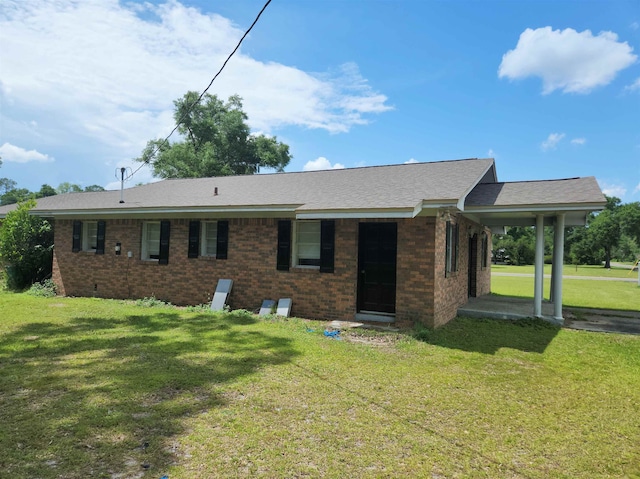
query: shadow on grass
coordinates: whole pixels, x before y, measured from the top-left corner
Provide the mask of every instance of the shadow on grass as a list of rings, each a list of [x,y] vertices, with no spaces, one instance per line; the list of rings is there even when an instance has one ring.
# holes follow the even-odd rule
[[[419,329],[413,334],[417,339],[433,345],[461,350],[486,354],[495,354],[500,348],[509,348],[528,352],[543,353],[561,329],[560,327],[539,319],[525,319],[513,321],[507,320],[470,318],[458,317],[444,326],[435,330],[429,329]]]
[[[204,413],[211,408],[223,407],[234,398],[224,385],[254,373],[263,367],[288,362],[296,355],[289,339],[252,329],[253,318],[247,315],[184,315],[176,312],[150,311],[148,313],[118,318],[76,317],[63,324],[29,323],[0,338],[0,447],[0,468],[7,477],[18,478],[39,477],[43,478],[136,477],[148,469],[150,477],[162,477],[164,469],[181,458],[178,436],[188,432],[189,417]]]

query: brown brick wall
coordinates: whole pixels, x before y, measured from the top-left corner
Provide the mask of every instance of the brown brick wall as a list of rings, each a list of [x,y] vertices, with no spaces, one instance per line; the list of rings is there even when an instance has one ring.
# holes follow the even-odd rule
[[[452,220],[459,224],[459,233],[458,270],[445,277],[446,221],[440,219],[436,219],[436,237],[435,286],[433,323],[427,325],[434,327],[439,327],[457,316],[457,309],[468,301],[469,291],[469,235],[478,234],[477,248],[475,256],[476,266],[476,297],[490,293],[490,261],[487,261],[487,268],[481,269],[481,241],[478,233],[482,231],[479,225],[460,215]],[[488,247],[490,251],[491,245],[490,238]]]
[[[434,304],[433,300],[434,286],[435,244],[435,218],[418,217],[414,219],[407,219],[399,220],[398,231],[396,307],[396,323],[400,325],[409,325],[415,322],[420,322],[429,325],[434,314]]]
[[[370,220],[340,219],[335,222],[335,273],[321,273],[316,269],[292,268],[288,271],[276,271],[277,219],[229,219],[229,236],[228,259],[187,258],[189,219],[171,220],[169,265],[160,265],[156,262],[140,260],[143,219],[121,219],[106,221],[105,255],[97,255],[91,252],[72,253],[72,220],[56,220],[53,278],[62,294],[73,296],[92,296],[124,299],[153,296],[179,305],[208,303],[220,278],[231,278],[235,282],[228,302],[232,308],[258,309],[263,299],[292,298],[292,314],[302,317],[333,320],[353,320],[356,312],[358,257],[358,222]],[[384,220],[398,222],[396,322],[403,325],[418,321],[435,327],[453,318],[460,301],[466,301],[467,279],[465,241],[461,241],[459,273],[443,282],[435,279],[444,278],[444,222],[434,218],[420,217],[414,219]],[[116,242],[122,243],[122,255],[116,256],[114,250]],[[486,273],[478,282],[478,287],[489,281]],[[132,251],[132,258],[127,257],[127,251]]]
[[[229,302],[232,308],[258,309],[263,299],[293,298],[292,313],[301,317],[332,319],[353,319],[355,307],[357,260],[357,222],[350,220],[336,220],[335,273],[321,273],[316,269],[293,268],[289,271],[276,271],[277,219],[230,219],[229,224],[229,239],[228,260],[209,258],[187,258],[188,232],[189,220],[171,220],[169,265],[160,265],[156,262],[140,260],[141,250],[141,237],[143,220],[111,220],[106,222],[105,255],[99,255],[89,252],[71,253],[72,220],[57,221],[55,233],[54,280],[63,294],[75,296],[91,296],[117,298],[139,298],[153,296],[179,305],[209,303],[219,278],[230,278],[235,280]],[[115,256],[115,242],[122,242],[122,255]],[[127,258],[127,251],[132,251],[132,258]]]

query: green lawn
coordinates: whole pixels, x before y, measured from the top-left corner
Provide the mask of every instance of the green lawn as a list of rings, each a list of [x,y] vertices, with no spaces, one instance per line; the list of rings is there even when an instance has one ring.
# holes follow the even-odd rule
[[[586,280],[565,278],[563,282],[563,306],[640,311],[640,287],[634,282]],[[534,278],[530,277],[494,276],[491,279],[491,292],[500,295],[533,298],[534,292]],[[544,279],[544,297],[549,299],[550,279]]]
[[[344,333],[341,342],[323,336],[324,323],[298,320],[261,320],[244,313],[222,314],[192,313],[172,308],[147,308],[109,300],[62,298],[43,299],[20,294],[0,294],[0,476],[15,478],[149,478],[312,477],[547,478],[640,477],[640,337],[566,330],[538,321],[516,323],[461,318],[436,331],[421,331],[419,341],[407,333]]]
[[[590,276],[618,278],[637,278],[638,271],[631,271],[631,265],[624,267],[613,267],[607,270],[601,266],[581,265],[564,265],[563,272],[563,276]],[[511,265],[497,265],[491,264],[491,272],[509,273],[534,274],[534,265],[517,266]],[[545,263],[544,268],[544,273],[550,275],[551,273],[551,265]]]

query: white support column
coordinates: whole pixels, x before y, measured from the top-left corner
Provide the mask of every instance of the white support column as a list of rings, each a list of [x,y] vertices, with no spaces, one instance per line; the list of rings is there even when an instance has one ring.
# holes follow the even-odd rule
[[[562,213],[557,215],[554,230],[553,271],[553,290],[554,312],[554,319],[559,320],[563,320],[562,311],[562,288],[563,266],[564,244],[564,236],[565,214]]]
[[[535,317],[542,318],[542,312],[543,287],[544,271],[544,215],[538,214],[536,217],[536,239],[535,262],[534,304],[534,313]]]

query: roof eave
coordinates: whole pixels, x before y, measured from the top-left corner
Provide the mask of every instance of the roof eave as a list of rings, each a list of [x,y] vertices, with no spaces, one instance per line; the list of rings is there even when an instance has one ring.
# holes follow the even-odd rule
[[[266,206],[213,207],[209,206],[201,207],[147,207],[125,208],[105,208],[54,210],[34,209],[30,213],[38,216],[58,218],[101,217],[148,217],[171,216],[195,216],[207,214],[226,216],[250,217],[273,216],[292,216],[299,205],[264,205]]]
[[[545,213],[557,213],[575,211],[599,211],[604,209],[607,204],[598,202],[596,203],[572,203],[568,204],[564,203],[541,205],[543,204],[520,205],[510,205],[492,206],[488,205],[480,206],[467,206],[464,211],[470,213],[530,213],[534,212]]]
[[[361,218],[365,219],[386,218],[413,218],[417,215],[415,213],[416,208],[373,208],[371,209],[331,209],[303,210],[296,212],[295,219],[306,220],[329,219],[352,219]]]

